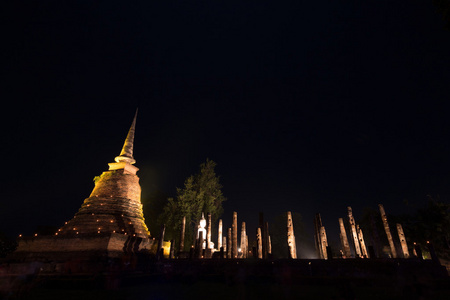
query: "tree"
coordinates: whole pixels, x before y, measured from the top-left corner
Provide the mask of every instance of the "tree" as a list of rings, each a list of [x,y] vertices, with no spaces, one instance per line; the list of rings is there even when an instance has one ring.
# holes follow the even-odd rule
[[[450,204],[442,202],[438,196],[434,200],[432,196],[427,195],[427,202],[425,207],[419,209],[415,215],[411,216],[402,216],[404,225],[405,234],[408,240],[423,246],[429,241],[433,242],[438,256],[442,258],[450,259]]]
[[[192,175],[186,179],[183,188],[177,188],[177,194],[176,198],[168,198],[167,202],[159,219],[158,224],[166,224],[166,239],[175,239],[179,244],[179,236],[181,228],[182,217],[186,216],[185,248],[189,248],[193,241],[196,227],[203,211],[206,214],[211,212],[212,218],[212,222],[215,223],[223,212],[222,202],[226,200],[222,192],[222,186],[219,181],[219,178],[214,171],[216,164],[214,161],[207,159],[205,163],[202,163],[198,174]]]
[[[447,30],[450,30],[450,0],[434,0],[432,1],[436,8],[437,12],[441,14],[442,16],[442,18],[445,23],[445,25],[444,25]]]

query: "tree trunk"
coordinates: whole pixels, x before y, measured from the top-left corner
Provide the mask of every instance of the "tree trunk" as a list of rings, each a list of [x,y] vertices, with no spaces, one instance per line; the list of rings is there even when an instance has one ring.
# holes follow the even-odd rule
[[[184,216],[182,220],[180,236],[180,245],[179,250],[180,252],[184,251],[184,247],[185,231],[186,217]]]

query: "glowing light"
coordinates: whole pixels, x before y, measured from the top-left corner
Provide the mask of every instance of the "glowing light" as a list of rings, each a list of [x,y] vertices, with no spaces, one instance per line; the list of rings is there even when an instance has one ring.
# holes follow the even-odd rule
[[[76,230],[75,226],[74,228],[73,226],[73,230]]]
[[[76,234],[78,235],[79,233],[77,230]]]
[[[100,233],[100,231],[97,232]]]
[[[22,237],[22,234],[19,234],[19,237]]]
[[[170,253],[170,249],[171,243],[170,241],[163,241],[162,246],[163,250],[163,254],[165,257],[169,257]]]
[[[38,234],[36,232],[34,236],[38,236]]]
[[[58,232],[56,232],[55,235],[58,235]]]
[[[110,219],[110,223],[113,223],[115,221],[111,220]]]

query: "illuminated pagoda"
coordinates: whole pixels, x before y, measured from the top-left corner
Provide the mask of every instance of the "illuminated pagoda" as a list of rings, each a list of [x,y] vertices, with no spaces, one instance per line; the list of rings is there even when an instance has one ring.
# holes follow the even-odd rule
[[[75,215],[73,219],[69,221],[59,230],[58,235],[64,236],[82,234],[117,233],[145,238],[147,238],[150,234],[144,221],[141,199],[141,188],[139,184],[139,179],[136,174],[138,168],[132,165],[136,162],[133,156],[133,146],[136,118],[135,116],[120,155],[115,158],[115,162],[109,164],[109,170],[104,172],[99,176],[95,178],[95,186],[90,196],[84,202],[79,210]]]
[[[154,240],[150,238],[150,233],[144,221],[141,199],[141,189],[137,174],[138,168],[133,165],[136,161],[133,156],[133,147],[137,113],[136,113],[122,149],[119,156],[115,157],[115,162],[109,163],[109,170],[104,172],[99,176],[95,177],[95,186],[91,194],[84,202],[79,210],[70,221],[66,222],[53,236],[20,237],[17,251],[12,255],[18,258],[47,259],[62,259],[75,256],[89,257],[96,256],[119,257],[125,254],[145,252],[150,253],[156,252],[156,244]]]

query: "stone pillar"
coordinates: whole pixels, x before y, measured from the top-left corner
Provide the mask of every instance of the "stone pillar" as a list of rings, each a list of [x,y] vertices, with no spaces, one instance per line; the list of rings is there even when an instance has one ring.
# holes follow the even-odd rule
[[[222,247],[224,246],[220,247],[219,258],[222,259],[224,258],[224,252],[225,254],[224,249],[224,247]]]
[[[231,259],[232,257],[232,229],[230,228],[228,228],[227,237],[227,258]]]
[[[268,239],[268,255],[271,256],[272,254],[272,246],[271,241],[271,237],[269,234]]]
[[[222,247],[224,248],[224,252],[226,256],[227,254],[227,238],[225,235],[222,239]]]
[[[438,263],[439,265],[440,263],[440,262],[435,250],[433,243],[431,241],[427,241],[427,246],[432,260]]]
[[[194,242],[194,245],[193,258],[198,258],[199,246],[199,238],[200,234],[199,232],[196,236],[196,238]]]
[[[369,258],[369,255],[366,248],[364,239],[362,229],[357,224],[357,229],[358,239],[360,244],[362,257],[367,258]]]
[[[226,243],[222,244],[223,241],[222,231],[223,229],[222,219],[219,219],[218,232],[218,240],[217,249],[219,249],[219,251],[223,244],[224,249],[225,247],[226,249]]]
[[[395,246],[393,240],[392,236],[387,219],[387,217],[384,208],[382,204],[379,204],[379,208],[383,224],[387,237],[389,244],[391,252],[392,258],[397,258],[397,254]]]
[[[369,258],[377,258],[375,251],[373,246],[369,245],[367,248],[369,256]]]
[[[261,234],[262,252],[261,251],[263,259],[264,257],[265,249],[265,245],[264,238],[265,240],[264,233],[264,216],[263,212],[259,212],[259,227],[261,230]]]
[[[269,248],[269,238],[268,240],[269,234],[269,226],[268,222],[265,222],[264,225],[264,232],[262,236],[263,236],[263,258],[266,259],[268,258]]]
[[[360,246],[357,232],[356,227],[355,221],[352,212],[352,208],[350,207],[348,207],[348,215],[350,227],[351,236],[354,244],[355,250],[355,257],[362,257],[361,249]]]
[[[203,233],[205,232],[201,231],[199,233],[198,243],[197,258],[202,258],[203,252],[203,246],[204,240]]]
[[[321,248],[322,253],[323,257],[323,259],[328,259],[327,250],[328,245],[327,240],[327,238],[325,228],[324,226],[321,226],[320,230]]]
[[[232,258],[237,258],[238,254],[237,235],[237,229],[238,231],[237,224],[237,212],[233,212],[233,216],[232,229],[232,243],[231,254]]]
[[[248,256],[249,254],[249,250],[248,239],[248,235],[246,235],[245,240],[246,257],[246,258],[250,257]]]
[[[290,254],[290,258],[295,259],[297,258],[296,243],[295,238],[293,225],[292,216],[290,211],[288,211],[287,214],[287,240],[289,248]]]
[[[324,257],[322,249],[321,239],[320,230],[321,226],[322,228],[322,223],[320,214],[318,213],[316,213],[314,220],[314,234],[315,246],[317,254],[319,259],[323,259]]]
[[[410,256],[406,240],[403,229],[401,224],[397,223],[396,225],[402,250],[403,256],[405,258],[409,258]]]
[[[339,218],[340,232],[341,242],[343,250],[343,253],[346,258],[350,258],[351,256],[351,252],[349,244],[348,239],[345,228],[343,218]]]
[[[242,222],[241,229],[241,238],[240,245],[242,256],[242,258],[247,258],[246,251],[247,253],[246,244],[246,223],[244,222]]]
[[[257,229],[257,255],[258,259],[262,259],[263,257],[262,240],[261,229],[259,226]]]
[[[333,259],[333,254],[332,250],[330,246],[328,246],[326,247],[327,259],[329,260]]]
[[[175,241],[173,238],[170,242],[170,246],[169,259],[173,259],[174,258],[174,254],[175,250],[174,251],[175,245]]]
[[[180,252],[184,251],[184,247],[185,231],[186,217],[184,216],[182,220],[181,226],[180,241],[180,245],[179,250]]]
[[[211,213],[208,213],[207,216],[207,224],[206,241],[206,249],[210,249],[211,237],[211,232],[212,228],[211,223]]]
[[[371,258],[376,258],[376,257],[381,255],[382,251],[381,247],[380,236],[377,227],[375,223],[375,219],[373,215],[374,214],[370,214],[370,222],[372,229],[372,240],[374,247],[374,255],[371,256]]]
[[[420,259],[421,260],[423,260],[423,255],[422,250],[420,246],[418,244],[414,243],[414,250],[416,257]]]
[[[161,226],[159,239],[158,243],[157,258],[159,259],[163,258],[163,244],[165,232],[165,224],[162,224]]]

